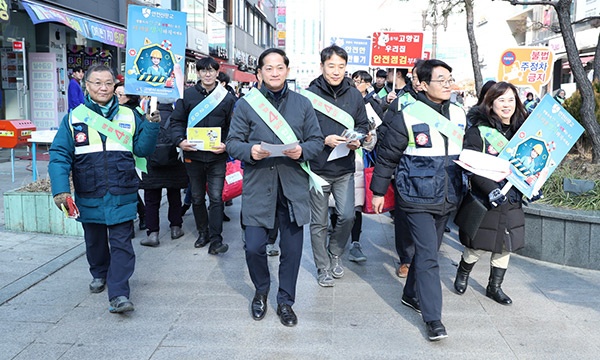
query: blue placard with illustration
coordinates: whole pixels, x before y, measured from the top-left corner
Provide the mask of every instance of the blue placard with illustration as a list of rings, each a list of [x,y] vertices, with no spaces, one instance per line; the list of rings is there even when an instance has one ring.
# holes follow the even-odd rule
[[[348,54],[348,60],[347,65],[369,66],[371,45],[371,41],[367,39],[345,38],[337,37],[331,37],[331,43],[339,46],[343,48]]]
[[[510,162],[511,173],[506,179],[528,198],[534,196],[560,163],[584,131],[583,127],[551,96],[547,94],[532,112],[516,134],[498,156]]]
[[[186,31],[187,14],[183,12],[168,10],[152,7],[129,5],[128,10],[128,21],[125,84],[125,93],[130,94],[174,98],[181,98],[183,94],[184,75],[182,67],[185,61]]]

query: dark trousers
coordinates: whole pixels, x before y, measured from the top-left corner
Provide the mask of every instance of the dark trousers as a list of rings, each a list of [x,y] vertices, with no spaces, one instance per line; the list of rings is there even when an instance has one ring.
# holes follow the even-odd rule
[[[127,221],[123,223],[108,226],[104,224],[86,223],[82,223],[84,231],[84,237],[86,245],[86,255],[90,268],[90,272],[93,278],[105,278],[107,284],[109,300],[119,296],[125,296],[129,297],[130,293],[129,280],[134,271],[135,263],[135,254],[131,239],[134,232],[133,225],[133,221]]]
[[[280,190],[277,202],[277,216],[279,223],[280,236],[279,279],[279,286],[276,303],[281,304],[294,305],[295,299],[296,285],[301,261],[303,242],[303,228],[290,220],[290,213],[286,199]],[[246,260],[250,276],[258,294],[268,294],[270,287],[270,275],[266,251],[266,245],[269,239],[269,229],[262,227],[245,225],[245,246]]]
[[[162,188],[157,189],[144,189],[144,197],[146,212],[146,218],[147,234],[154,232],[159,232],[160,226],[159,210],[162,197]],[[168,212],[168,219],[171,226],[182,226],[183,221],[181,208],[182,206],[180,189],[176,188],[167,188]]]
[[[415,247],[412,238],[408,229],[408,224],[406,214],[403,210],[400,209],[399,202],[400,197],[394,182],[393,187],[395,196],[394,219],[395,247],[401,264],[409,264],[412,262],[415,252]]]
[[[438,253],[444,234],[444,230],[449,217],[448,214],[442,216],[428,213],[406,213],[406,217],[408,225],[408,229],[414,241],[415,249],[415,254],[409,270],[408,275],[404,289],[404,294],[409,297],[418,298],[420,302],[422,317],[425,322],[436,320],[441,320],[442,302],[442,292],[440,280],[438,257]]]
[[[138,199],[137,206],[137,213],[140,220],[144,220],[145,218],[145,207],[144,202],[138,192],[137,199]]]
[[[186,162],[186,168],[190,181],[192,197],[192,207],[197,229],[199,233],[207,234],[211,242],[222,241],[223,214],[224,208],[222,197],[226,167],[226,162],[224,161],[203,162],[197,161]],[[206,192],[208,186],[209,207],[208,205],[208,212],[205,201]]]

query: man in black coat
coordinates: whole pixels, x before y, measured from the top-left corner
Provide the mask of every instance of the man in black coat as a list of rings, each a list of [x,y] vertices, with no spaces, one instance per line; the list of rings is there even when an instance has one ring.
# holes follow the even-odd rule
[[[329,184],[323,188],[323,194],[311,190],[311,240],[315,264],[317,268],[317,281],[320,286],[329,287],[334,286],[334,278],[340,278],[345,274],[340,257],[346,247],[354,221],[354,194],[355,150],[361,146],[361,141],[343,136],[344,131],[349,130],[365,136],[369,131],[369,123],[361,93],[355,88],[351,79],[345,76],[348,55],[344,49],[334,44],[321,51],[321,65],[322,75],[313,81],[305,94],[310,99],[317,113],[321,130],[325,139],[325,146],[315,161],[311,162],[311,169]],[[327,231],[328,225],[328,200],[332,193],[336,202],[335,211],[339,217],[328,241]],[[335,159],[329,159],[332,152],[339,144],[343,150],[349,150],[347,154]]]
[[[253,89],[237,103],[227,141],[227,147],[230,155],[245,162],[242,201],[242,221],[245,228],[245,247],[247,267],[256,290],[250,306],[253,320],[263,320],[267,310],[267,298],[270,286],[270,276],[266,250],[270,229],[274,229],[276,220],[279,224],[281,253],[279,271],[279,288],[277,296],[277,313],[283,326],[295,326],[298,322],[292,307],[295,301],[296,284],[301,260],[303,241],[303,225],[310,222],[310,204],[306,194],[309,189],[309,170],[302,167],[305,162],[314,159],[320,152],[323,146],[323,140],[314,110],[306,98],[288,89],[286,79],[289,72],[289,60],[283,50],[272,48],[266,50],[259,56],[257,74],[262,83],[260,89]],[[291,148],[276,156],[262,147],[261,142],[278,145],[285,144],[296,144]]]
[[[210,243],[208,253],[214,255],[226,252],[229,246],[223,243],[222,235],[223,207],[222,195],[228,155],[223,140],[227,137],[234,104],[237,99],[217,83],[217,77],[219,65],[214,59],[208,57],[197,61],[196,65],[199,81],[194,87],[185,90],[183,99],[178,100],[171,116],[172,135],[175,143],[184,151],[184,160],[190,181],[192,194],[193,211],[199,236],[194,245],[197,249],[203,247]],[[187,140],[187,129],[194,127],[199,128],[216,127],[221,129],[221,144],[208,151],[200,151],[195,144]],[[205,199],[207,186],[210,201],[207,214]]]
[[[455,210],[461,199],[463,190],[462,171],[453,161],[457,159],[461,150],[466,120],[462,108],[450,103],[451,87],[454,82],[449,65],[437,59],[432,59],[419,64],[417,71],[423,91],[417,94],[416,100],[402,108],[390,107],[387,115],[389,127],[379,146],[377,159],[370,188],[374,194],[372,202],[376,214],[381,211],[384,201],[383,196],[386,192],[391,178],[394,173],[399,197],[398,201],[400,209],[405,212],[410,235],[415,245],[415,253],[411,264],[401,300],[403,304],[422,314],[429,340],[436,341],[447,337],[447,332],[441,321],[442,303],[442,292],[439,273],[438,252],[450,213]]]

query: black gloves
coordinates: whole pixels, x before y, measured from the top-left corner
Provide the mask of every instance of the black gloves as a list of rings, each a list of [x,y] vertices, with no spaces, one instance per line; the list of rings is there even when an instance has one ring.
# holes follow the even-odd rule
[[[488,196],[489,201],[492,207],[495,208],[501,205],[507,201],[507,200],[506,196],[502,193],[500,189],[495,189],[489,193]]]

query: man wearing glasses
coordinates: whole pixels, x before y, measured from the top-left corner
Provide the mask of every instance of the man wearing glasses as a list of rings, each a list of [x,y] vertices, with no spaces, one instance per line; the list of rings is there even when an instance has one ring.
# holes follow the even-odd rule
[[[228,155],[224,141],[228,134],[233,109],[236,99],[224,87],[220,86],[217,80],[219,65],[214,59],[207,57],[196,62],[196,68],[199,81],[195,86],[185,90],[183,98],[177,101],[171,117],[172,134],[174,141],[184,152],[184,160],[190,181],[192,198],[192,208],[196,225],[199,235],[194,245],[195,248],[202,248],[210,243],[208,253],[214,255],[225,253],[228,249],[228,245],[224,243],[222,237],[223,211],[224,207],[222,197]],[[219,127],[221,131],[221,144],[208,151],[200,151],[195,144],[187,140],[187,128],[210,128]],[[209,200],[208,212],[205,202],[205,198],[207,187]]]
[[[121,106],[113,92],[115,82],[112,70],[104,65],[96,65],[89,68],[86,74],[86,82],[89,95],[85,98],[85,103],[72,110],[63,119],[50,150],[49,172],[55,204],[71,217],[76,217],[76,207],[80,214],[77,219],[83,225],[87,259],[93,279],[89,286],[91,293],[99,293],[108,287],[109,309],[110,313],[122,313],[134,310],[133,303],[129,300],[130,290],[128,281],[134,271],[135,255],[132,243],[133,221],[136,217],[137,195],[139,181],[136,172],[136,158],[151,155],[155,148],[159,129],[160,115],[154,114],[145,121],[142,114],[125,106]],[[76,206],[72,202],[69,180],[71,172]]]
[[[452,68],[441,60],[433,59],[419,63],[417,71],[422,89],[415,100],[399,106],[390,106],[384,120],[389,127],[378,148],[378,156],[370,188],[374,192],[373,207],[378,214],[381,210],[390,179],[394,173],[399,197],[398,202],[400,209],[406,213],[408,230],[415,244],[415,251],[401,299],[401,303],[423,315],[429,340],[436,341],[447,337],[447,332],[441,321],[442,299],[438,260],[438,252],[450,213],[455,210],[461,199],[463,186],[462,171],[452,160],[457,159],[462,148],[462,141],[466,120],[462,108],[449,102],[453,82]]]

